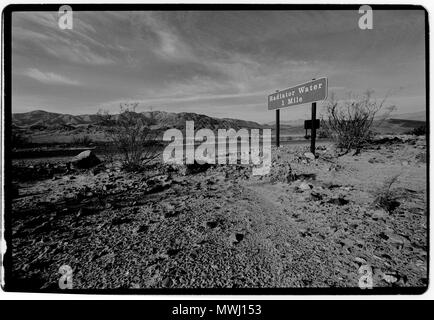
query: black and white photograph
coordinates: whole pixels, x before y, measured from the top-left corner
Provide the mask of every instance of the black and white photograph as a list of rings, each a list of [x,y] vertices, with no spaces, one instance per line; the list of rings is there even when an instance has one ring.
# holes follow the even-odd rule
[[[3,290],[16,292],[164,294],[323,294],[423,293],[428,287],[428,213],[428,146],[428,13],[422,6],[330,5],[73,5],[13,5],[3,10],[3,173],[4,281]]]

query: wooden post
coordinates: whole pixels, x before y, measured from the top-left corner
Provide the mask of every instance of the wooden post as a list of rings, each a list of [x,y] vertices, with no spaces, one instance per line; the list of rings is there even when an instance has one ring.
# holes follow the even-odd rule
[[[276,128],[275,126],[276,132],[276,147],[279,147],[280,145],[280,109],[276,109]]]

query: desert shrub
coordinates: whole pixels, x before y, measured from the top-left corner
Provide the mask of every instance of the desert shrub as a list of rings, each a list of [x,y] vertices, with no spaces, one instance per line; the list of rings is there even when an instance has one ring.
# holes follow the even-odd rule
[[[270,182],[274,183],[278,182],[289,183],[296,180],[297,176],[294,172],[289,163],[285,162],[286,163],[274,163],[271,169],[270,176]]]
[[[383,186],[376,191],[376,196],[374,200],[374,205],[385,210],[390,213],[394,211],[400,204],[398,201],[398,197],[395,192],[391,189],[392,185],[398,180],[399,174],[385,180]]]
[[[422,126],[417,127],[405,133],[413,135],[422,136],[427,134],[426,129],[426,125],[422,125]]]
[[[382,107],[385,99],[379,103],[371,99],[371,92],[369,91],[359,97],[350,94],[349,99],[340,102],[336,101],[333,94],[325,108],[325,115],[322,120],[323,129],[329,137],[333,139],[337,147],[344,151],[344,155],[354,148],[358,153],[362,147],[371,140],[373,133],[372,128],[375,117]]]
[[[113,148],[111,143],[110,142],[106,142],[102,144],[101,144],[98,149],[98,152],[101,157],[106,165],[114,165],[116,161],[117,158],[119,158],[116,154],[116,152],[117,150]]]
[[[27,147],[30,143],[30,139],[22,133],[15,130],[12,130],[12,134],[11,139],[12,148],[20,148]]]
[[[420,163],[427,163],[427,154],[426,152],[422,152],[422,153],[417,154],[415,158],[416,158],[416,160]]]
[[[116,150],[121,156],[123,169],[127,171],[139,171],[148,163],[154,159],[159,155],[158,150],[159,145],[156,139],[157,135],[155,131],[150,129],[150,122],[134,111],[138,104],[121,104],[120,109],[120,114],[116,116],[111,116],[106,112],[99,112],[100,119],[99,124],[103,126],[104,131],[108,139],[113,145]]]
[[[317,137],[320,138],[324,138],[322,139],[329,138],[330,138],[330,132],[326,129],[328,128],[324,128],[324,124],[322,120],[321,122],[321,125],[319,130],[317,130]]]
[[[72,140],[72,144],[74,145],[81,146],[88,146],[92,144],[93,142],[93,141],[88,135],[84,135],[82,136],[74,136]]]

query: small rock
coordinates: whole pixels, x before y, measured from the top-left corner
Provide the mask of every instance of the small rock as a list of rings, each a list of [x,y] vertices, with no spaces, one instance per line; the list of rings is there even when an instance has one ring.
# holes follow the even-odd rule
[[[165,209],[163,210],[169,211],[173,211],[175,210],[175,206],[174,206],[171,204],[166,202],[162,202],[164,203],[161,203],[161,206]]]
[[[194,163],[192,164],[187,164],[184,171],[185,173],[185,175],[195,174],[201,172],[207,171],[210,167],[211,165],[207,163],[201,163],[194,161]]]
[[[373,212],[371,216],[373,220],[386,220],[386,219],[388,215],[386,211],[382,209],[378,209],[374,211]]]
[[[116,217],[111,220],[111,223],[113,226],[125,224],[129,223],[133,221],[131,218],[123,217]]]
[[[103,190],[106,191],[114,188],[114,184],[108,183],[109,184],[105,184],[103,187]]]
[[[162,284],[162,286],[166,288],[171,287],[171,286],[173,282],[169,277],[165,277],[167,278],[163,279]]]
[[[420,163],[426,163],[427,161],[427,156],[426,152],[422,152],[424,153],[418,153],[420,154],[416,155],[416,160]]]
[[[299,186],[298,185],[298,189],[304,191],[312,189],[312,186],[309,184],[305,182],[301,182]]]
[[[244,234],[240,233],[233,233],[231,234],[229,239],[231,244],[237,244],[243,240],[244,238]]]
[[[306,152],[305,154],[304,152],[304,156],[308,159],[313,160],[315,160],[315,156],[314,154],[310,152]]]
[[[218,222],[216,221],[206,221],[205,224],[206,227],[212,229],[216,228],[218,224]]]
[[[393,246],[399,250],[403,248],[404,246],[405,240],[404,242],[403,238],[398,235],[392,235],[389,237],[389,241],[392,245]]]
[[[355,257],[354,260],[355,262],[362,265],[366,265],[367,261],[363,258],[359,257]]]
[[[343,205],[345,205],[349,203],[349,200],[347,200],[341,197],[335,197],[337,198],[333,198],[328,201],[328,203],[342,206]]]
[[[383,232],[379,233],[378,236],[382,239],[387,241],[389,238],[389,236]]]
[[[76,167],[78,168],[87,169],[95,166],[101,163],[101,161],[91,150],[87,150],[82,152],[76,156],[72,158],[70,162]]]
[[[392,274],[384,273],[382,277],[382,279],[386,282],[390,284],[392,284],[398,281],[398,278],[396,274]]]
[[[384,163],[386,162],[382,159],[379,159],[375,157],[371,158],[368,160],[368,162],[373,164],[376,163]]]
[[[312,191],[310,195],[310,198],[315,201],[319,201],[323,199],[323,196],[319,193],[315,191]]]
[[[91,173],[94,175],[96,175],[102,172],[104,172],[105,167],[103,166],[105,165],[98,165],[100,166],[95,166],[97,167],[93,168]]]
[[[172,180],[166,175],[160,175],[147,180],[146,182],[147,184],[147,192],[149,193],[153,193],[162,191],[170,187],[172,183]]]
[[[181,249],[171,248],[173,249],[168,249],[167,252],[166,252],[169,257],[171,257],[176,256],[180,251],[181,253]]]
[[[80,208],[76,215],[77,218],[89,215],[92,213],[92,212],[93,211],[88,208],[82,207],[84,208]]]
[[[338,184],[329,183],[325,183],[324,186],[326,188],[331,190],[334,189],[339,188],[342,186]]]
[[[149,226],[147,225],[141,225],[139,226],[135,229],[135,233],[143,233],[141,232],[145,233],[149,230]]]

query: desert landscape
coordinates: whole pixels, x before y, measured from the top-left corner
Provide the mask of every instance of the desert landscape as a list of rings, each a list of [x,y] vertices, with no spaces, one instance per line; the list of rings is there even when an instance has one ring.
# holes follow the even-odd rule
[[[75,5],[56,7],[52,4],[26,11],[24,6],[9,7],[6,51],[4,108],[5,130],[4,174],[5,206],[5,290],[62,293],[193,294],[397,294],[422,293],[428,288],[429,210],[428,173],[429,165],[428,27],[428,13],[422,6],[375,6],[229,5],[163,5],[159,6]]]
[[[359,268],[364,265],[372,267],[374,287],[427,287],[427,149],[425,135],[414,134],[424,121],[388,119],[384,128],[400,129],[394,134],[378,134],[359,154],[340,155],[333,142],[318,140],[315,157],[310,152],[301,128],[301,135],[291,139],[303,143],[288,143],[277,148],[272,146],[272,165],[270,173],[264,176],[252,176],[251,165],[172,165],[163,163],[160,156],[137,172],[126,172],[115,156],[102,152],[107,146],[91,117],[83,120],[86,124],[71,121],[72,117],[37,113],[13,115],[14,125],[28,145],[24,148],[14,148],[13,173],[14,196],[12,205],[13,287],[24,290],[57,290],[61,265],[69,265],[73,270],[74,289],[217,288],[326,288],[359,287]],[[195,123],[214,124],[215,128],[232,126],[252,128],[261,124],[194,115]],[[154,130],[168,126],[181,127],[186,115],[160,115]],[[88,135],[87,145],[80,145],[72,133],[78,136]],[[58,150],[68,150],[62,156]],[[63,136],[71,139],[65,143]]]

